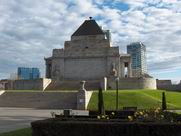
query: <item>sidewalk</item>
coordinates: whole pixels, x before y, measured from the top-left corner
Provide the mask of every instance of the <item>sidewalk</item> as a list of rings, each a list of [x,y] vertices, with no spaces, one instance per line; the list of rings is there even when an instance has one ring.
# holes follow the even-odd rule
[[[22,108],[0,108],[0,133],[11,131],[18,129],[29,127],[31,122],[36,120],[40,120],[48,118],[52,117],[51,116],[51,112],[55,112],[58,113],[61,111],[59,110],[54,110],[50,109],[43,110],[45,109],[39,110],[41,109]]]

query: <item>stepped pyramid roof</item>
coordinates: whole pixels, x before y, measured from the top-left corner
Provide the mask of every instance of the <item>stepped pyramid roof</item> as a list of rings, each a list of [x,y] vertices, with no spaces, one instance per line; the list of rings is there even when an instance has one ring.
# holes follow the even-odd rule
[[[95,35],[104,34],[104,33],[100,27],[96,22],[94,19],[93,21],[90,17],[90,20],[85,20],[83,24],[71,35],[74,36],[78,36],[91,35]]]

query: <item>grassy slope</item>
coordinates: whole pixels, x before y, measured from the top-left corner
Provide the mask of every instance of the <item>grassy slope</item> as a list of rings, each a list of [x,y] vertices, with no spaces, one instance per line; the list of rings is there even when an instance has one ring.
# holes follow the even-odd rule
[[[122,109],[122,107],[135,106],[139,108],[140,109],[147,109],[152,108],[161,107],[162,93],[164,91],[158,90],[120,90],[119,93],[119,109]],[[181,93],[173,92],[166,92],[167,105],[169,109],[174,109],[181,108]],[[108,92],[104,92],[104,104],[106,109],[108,110],[115,109],[115,104],[116,92],[114,91],[106,91]],[[97,92],[94,92],[92,97],[88,106],[88,109],[94,110],[97,109]]]
[[[31,131],[32,133],[31,128],[23,128],[25,129],[21,129],[9,132],[5,133],[1,133],[0,136],[32,136],[32,135]]]
[[[174,92],[164,91],[166,95],[166,98],[167,102],[169,105],[174,107],[177,108],[181,109],[181,93],[177,92]],[[160,98],[162,94],[163,91],[157,91],[155,94],[155,91],[147,91],[149,92],[144,92],[151,96],[157,99],[161,99],[160,100],[162,99]]]

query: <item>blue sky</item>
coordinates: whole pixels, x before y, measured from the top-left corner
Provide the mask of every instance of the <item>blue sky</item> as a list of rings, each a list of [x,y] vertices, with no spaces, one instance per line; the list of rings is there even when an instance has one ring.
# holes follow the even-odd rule
[[[179,81],[181,76],[181,71],[180,73],[181,69],[176,69],[178,70],[170,71],[162,72],[156,73],[156,72],[151,75],[154,75],[155,77],[158,76],[159,78],[166,79],[170,79],[170,78],[174,80],[175,81],[179,80],[177,81]]]
[[[181,0],[102,0],[27,0],[0,0],[0,48],[1,46],[0,55],[0,79],[5,78],[9,78],[9,75],[16,72],[18,66],[31,67],[39,67],[43,77],[45,72],[44,57],[51,57],[52,49],[57,48],[63,48],[64,42],[65,41],[70,39],[70,35],[79,27],[84,20],[91,16],[105,29],[111,30],[112,34],[112,46],[120,46],[120,53],[126,53],[126,45],[132,42],[142,41],[147,46],[147,54],[148,72],[156,78],[163,79],[171,79],[175,81],[181,80],[181,7]]]

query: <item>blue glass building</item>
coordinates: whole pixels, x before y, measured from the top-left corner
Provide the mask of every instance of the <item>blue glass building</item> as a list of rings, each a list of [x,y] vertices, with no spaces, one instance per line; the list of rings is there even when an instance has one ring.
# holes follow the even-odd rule
[[[18,78],[21,79],[36,79],[40,78],[40,72],[38,68],[32,68],[18,67]]]
[[[132,43],[128,45],[127,46],[127,53],[131,55],[132,65],[132,75],[136,77],[140,77],[147,73],[146,55],[146,46],[141,42],[136,42]]]

